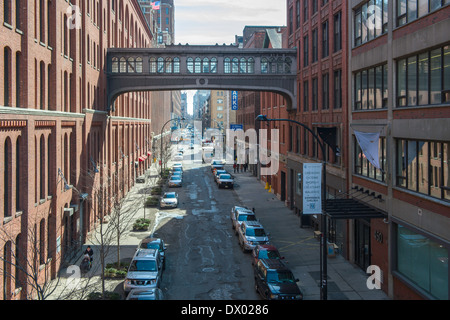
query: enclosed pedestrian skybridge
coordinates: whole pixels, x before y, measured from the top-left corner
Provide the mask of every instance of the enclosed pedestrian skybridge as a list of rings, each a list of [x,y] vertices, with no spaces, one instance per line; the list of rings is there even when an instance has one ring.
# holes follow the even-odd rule
[[[213,46],[187,45],[172,45],[164,48],[138,49],[122,49],[110,48],[107,52],[108,110],[114,111],[114,102],[118,96],[126,92],[141,91],[201,90],[268,91],[278,93],[287,99],[287,109],[296,109],[296,95],[297,49],[243,49],[236,46],[217,45]]]

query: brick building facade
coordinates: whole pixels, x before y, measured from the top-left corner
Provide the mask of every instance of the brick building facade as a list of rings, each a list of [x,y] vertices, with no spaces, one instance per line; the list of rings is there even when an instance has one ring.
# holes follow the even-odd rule
[[[159,132],[161,123],[171,115],[160,114],[154,117],[152,105],[164,106],[164,95],[147,92],[128,93],[119,97],[115,104],[115,111],[108,114],[106,103],[106,74],[104,68],[107,47],[152,47],[155,41],[136,0],[90,1],[27,1],[5,0],[0,8],[0,115],[0,191],[0,220],[1,224],[0,251],[6,261],[1,262],[0,299],[24,299],[36,294],[26,274],[35,274],[42,280],[54,277],[65,260],[84,242],[86,235],[107,212],[106,204],[98,199],[99,186],[109,179],[116,181],[103,190],[105,196],[115,194],[123,197],[134,183],[135,177],[142,174],[150,163],[152,132]],[[19,267],[25,267],[27,272],[22,272]]]

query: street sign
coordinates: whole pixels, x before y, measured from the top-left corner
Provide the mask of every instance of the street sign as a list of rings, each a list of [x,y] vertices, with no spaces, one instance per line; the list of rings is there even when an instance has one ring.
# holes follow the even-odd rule
[[[236,91],[231,91],[232,98],[231,105],[231,110],[238,110],[238,92]]]
[[[322,163],[304,163],[303,166],[303,214],[322,214]]]
[[[235,131],[238,130],[243,130],[243,125],[241,124],[230,124],[230,129]]]

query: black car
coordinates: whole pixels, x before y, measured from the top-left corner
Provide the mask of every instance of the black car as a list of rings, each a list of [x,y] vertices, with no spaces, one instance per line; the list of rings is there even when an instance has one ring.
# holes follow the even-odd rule
[[[264,259],[260,259],[254,267],[255,287],[256,290],[263,299],[272,300],[302,300],[303,296],[302,293],[297,285],[299,279],[295,279],[294,276],[288,267],[280,260]]]

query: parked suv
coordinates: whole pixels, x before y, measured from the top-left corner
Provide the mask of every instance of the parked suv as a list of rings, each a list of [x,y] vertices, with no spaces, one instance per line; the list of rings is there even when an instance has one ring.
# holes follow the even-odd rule
[[[256,217],[253,211],[245,207],[235,206],[234,206],[231,211],[230,217],[232,225],[232,227],[237,235],[238,230],[240,226],[243,221],[257,221]]]
[[[250,251],[254,249],[256,245],[263,244],[268,244],[269,240],[267,235],[262,225],[257,221],[243,221],[240,226],[238,230],[239,243],[243,251]]]
[[[132,289],[141,288],[155,288],[160,286],[163,267],[159,251],[156,249],[137,249],[132,259],[124,283],[124,291],[127,295]]]
[[[300,279],[296,279],[292,273],[284,263],[280,260],[264,259],[260,259],[254,267],[255,289],[263,299],[272,300],[302,300],[303,296],[302,293],[297,284]]]

